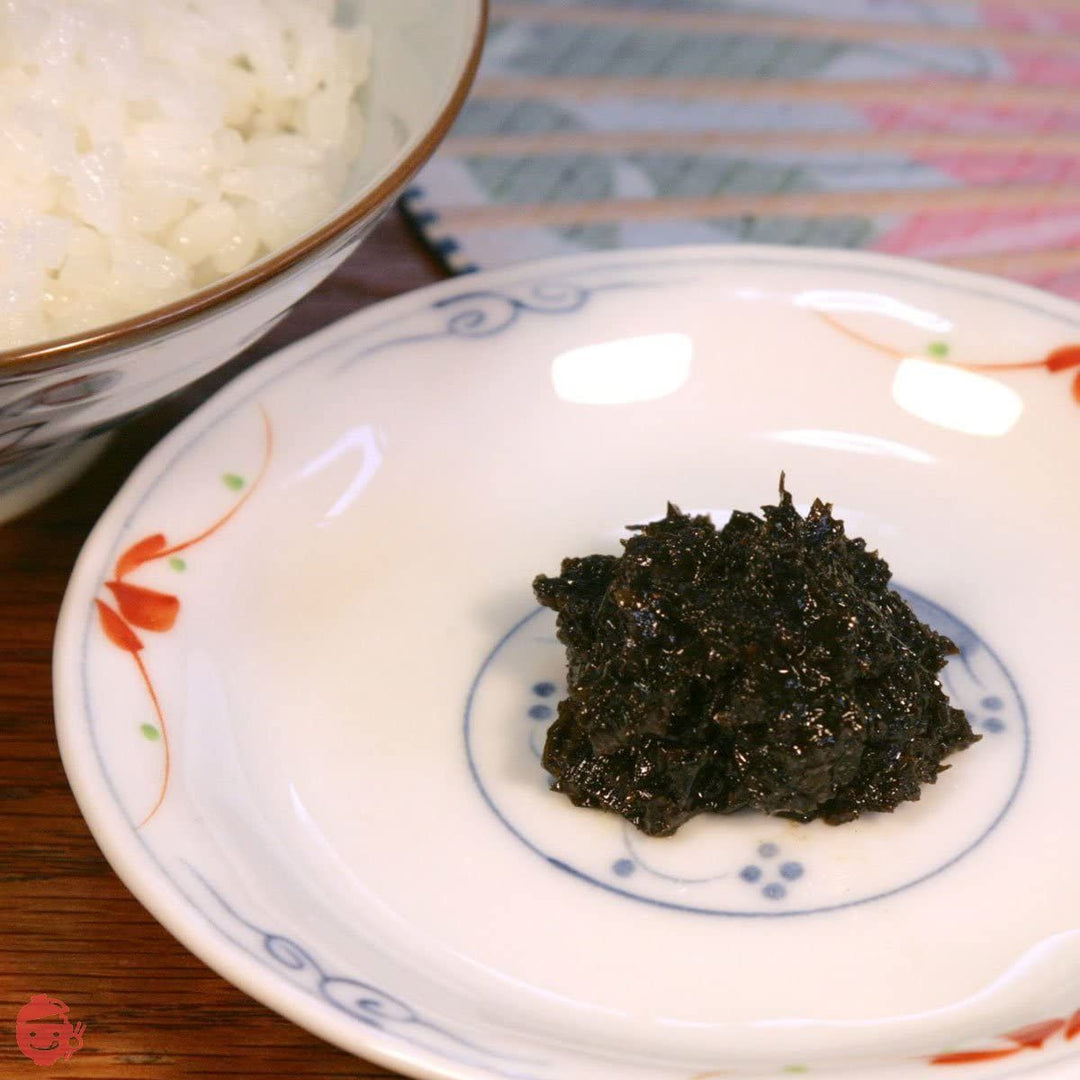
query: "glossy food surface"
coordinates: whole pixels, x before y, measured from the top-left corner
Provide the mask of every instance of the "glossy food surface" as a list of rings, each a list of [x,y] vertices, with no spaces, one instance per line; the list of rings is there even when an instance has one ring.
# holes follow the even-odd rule
[[[697,813],[753,809],[806,821],[848,822],[864,811],[892,811],[901,801],[919,799],[921,785],[935,780],[946,756],[977,741],[962,711],[950,706],[936,675],[957,646],[919,621],[903,597],[888,588],[889,566],[860,539],[849,539],[828,505],[817,500],[804,519],[781,482],[781,502],[757,515],[737,511],[719,531],[707,515],[687,516],[670,504],[665,519],[635,528],[620,557],[602,555],[565,559],[559,578],[537,577],[533,587],[540,602],[558,612],[558,638],[567,647],[569,691],[547,736],[542,764],[555,778],[553,786],[577,804],[616,811],[649,835],[669,835]]]

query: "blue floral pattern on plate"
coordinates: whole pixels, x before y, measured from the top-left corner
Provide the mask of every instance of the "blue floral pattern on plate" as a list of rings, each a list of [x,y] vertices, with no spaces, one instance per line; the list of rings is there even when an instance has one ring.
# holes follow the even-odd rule
[[[465,714],[464,736],[474,781],[489,806],[509,830],[553,866],[600,887],[635,900],[699,914],[755,917],[808,915],[862,904],[898,894],[949,869],[991,836],[1013,804],[1026,772],[1030,738],[1026,709],[1015,682],[994,650],[969,626],[937,604],[908,589],[899,589],[921,618],[952,639],[961,650],[940,676],[950,698],[969,713],[976,729],[992,740],[1006,740],[999,748],[1009,759],[997,778],[1002,786],[995,799],[980,808],[985,816],[959,832],[954,848],[936,853],[936,864],[913,866],[909,875],[876,888],[847,879],[828,892],[829,877],[817,863],[830,846],[810,845],[812,856],[799,853],[806,835],[798,825],[750,814],[730,816],[722,837],[714,828],[710,843],[702,842],[684,859],[682,837],[660,840],[644,837],[625,821],[617,820],[618,838],[610,836],[614,850],[605,860],[600,852],[572,856],[548,844],[543,821],[519,818],[501,787],[500,778],[478,763],[473,719],[485,690],[485,678],[491,668],[500,667],[504,675],[517,670],[531,674],[521,708],[524,722],[517,727],[536,766],[535,783],[547,782],[539,764],[548,727],[556,716],[563,652],[553,634],[536,628],[554,623],[550,614],[537,609],[517,623],[491,651],[474,682]],[[613,821],[597,822],[598,811],[579,811],[581,826],[610,834]],[[868,815],[856,827],[863,832],[880,827],[879,815]],[[568,801],[552,794],[551,812],[564,815]],[[700,818],[683,830],[701,829]],[[834,836],[851,836],[852,825]]]

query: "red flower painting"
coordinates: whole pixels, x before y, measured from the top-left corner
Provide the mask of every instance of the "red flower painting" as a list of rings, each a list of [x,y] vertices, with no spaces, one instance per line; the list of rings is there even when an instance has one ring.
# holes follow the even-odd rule
[[[140,828],[148,823],[162,806],[168,790],[171,767],[169,732],[160,698],[144,658],[145,642],[139,632],[162,635],[173,629],[181,612],[181,602],[178,596],[134,583],[128,579],[147,564],[167,559],[173,571],[184,572],[187,564],[181,555],[219,533],[239,512],[255,493],[265,476],[273,452],[273,432],[269,417],[260,409],[264,438],[262,459],[256,474],[250,483],[237,473],[225,473],[220,480],[231,490],[241,493],[228,511],[190,538],[171,544],[162,532],[148,535],[128,547],[117,560],[111,579],[103,583],[108,596],[94,599],[99,621],[107,640],[131,657],[149,697],[156,723],[144,723],[139,727],[143,735],[153,741],[161,740],[163,751],[162,775],[156,800],[139,823]]]

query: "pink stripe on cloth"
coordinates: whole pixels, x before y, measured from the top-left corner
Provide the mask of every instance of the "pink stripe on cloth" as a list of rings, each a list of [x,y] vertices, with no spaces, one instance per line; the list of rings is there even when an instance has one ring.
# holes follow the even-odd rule
[[[967,184],[1029,183],[1034,184],[1070,184],[1080,182],[1080,156],[1064,154],[1041,154],[1033,150],[1029,152],[1015,153],[988,152],[973,154],[918,154],[915,159],[921,164],[931,166],[948,175]]]
[[[873,245],[876,250],[928,259],[1066,248],[1080,243],[1080,212],[1074,210],[1032,208],[1023,210],[975,211],[959,211],[915,214],[908,217],[897,227],[882,234]]]
[[[1080,94],[1076,106],[1067,108],[1041,108],[1008,104],[1008,87],[1002,87],[1002,104],[992,106],[918,102],[864,106],[861,112],[873,129],[879,131],[924,131],[960,134],[977,134],[981,132],[1011,132],[1035,136],[1040,132],[1080,131]],[[913,98],[917,97],[917,90],[913,90]]]
[[[1068,9],[1064,5],[1040,7],[1036,0],[989,0],[978,6],[983,25],[996,29],[1026,32],[1080,32],[1080,8]]]
[[[1014,52],[1007,50],[1003,54],[1010,66],[1015,81],[1031,86],[1080,87],[1080,57],[1051,53]]]

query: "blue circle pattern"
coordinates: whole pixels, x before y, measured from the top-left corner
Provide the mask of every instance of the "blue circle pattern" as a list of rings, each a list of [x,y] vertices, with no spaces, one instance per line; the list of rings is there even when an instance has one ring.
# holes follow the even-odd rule
[[[801,862],[789,860],[780,864],[778,868],[779,876],[789,883],[799,880],[806,872]],[[781,881],[767,881],[760,889],[762,895],[767,899],[774,901],[784,899],[787,895],[788,889]],[[748,884],[755,885],[762,880],[765,872],[761,867],[755,864],[748,864],[741,869],[738,876]],[[772,859],[780,854],[780,846],[774,842],[765,842],[758,845],[757,852],[762,859]]]
[[[543,610],[538,608],[522,618],[502,637],[485,659],[470,689],[465,712],[465,741],[472,777],[489,807],[516,837],[558,869],[620,895],[657,906],[699,914],[732,916],[803,915],[857,906],[901,892],[943,872],[978,845],[994,830],[1011,807],[1026,774],[1030,737],[1025,706],[1012,677],[991,648],[969,627],[943,608],[909,590],[898,588],[923,620],[936,624],[960,646],[960,662],[970,671],[969,657],[972,649],[983,648],[990,657],[1009,686],[1019,709],[1022,732],[1022,760],[1017,780],[1003,808],[980,836],[942,865],[914,880],[877,895],[819,908],[795,908],[785,905],[775,912],[752,910],[727,910],[698,907],[643,895],[620,887],[579,870],[534,846],[504,817],[487,792],[476,768],[469,745],[469,734],[472,706],[480,681],[497,654],[511,638]],[[787,898],[790,884],[802,878],[806,872],[803,864],[789,859],[779,865],[777,872],[783,881],[769,881],[760,887],[761,894],[771,902]],[[621,858],[610,865],[614,876],[625,879],[637,871],[640,859]],[[747,863],[737,874],[746,884],[755,885],[765,876],[761,868]],[[531,685],[532,694],[547,699],[557,692],[557,684],[545,680]],[[982,729],[995,735],[1007,729],[1005,723],[996,716],[988,716],[979,721]],[[771,841],[758,843],[757,854],[762,859],[774,859],[781,853],[779,845]],[[546,719],[555,712],[549,706],[535,703],[525,711],[534,720]],[[1002,697],[991,694],[980,698],[979,706],[987,711],[1005,707]],[[540,754],[534,738],[544,729],[534,724],[530,741],[538,758]],[[666,877],[661,873],[641,864],[651,876]]]

